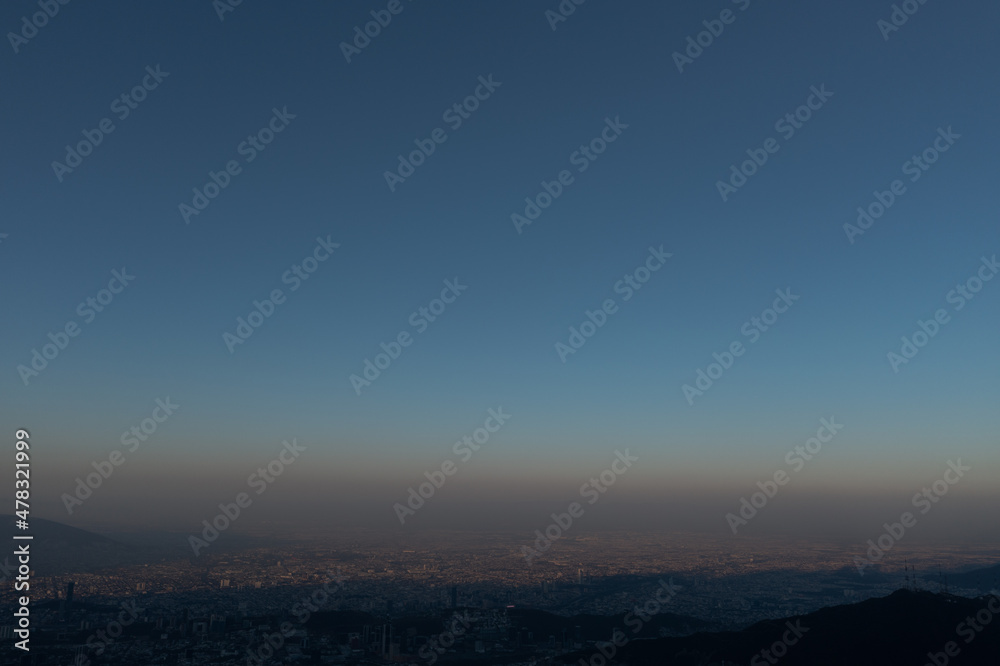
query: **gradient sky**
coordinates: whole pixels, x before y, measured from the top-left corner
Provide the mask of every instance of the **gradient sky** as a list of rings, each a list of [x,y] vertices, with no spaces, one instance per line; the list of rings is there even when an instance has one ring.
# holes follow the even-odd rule
[[[261,520],[364,524],[396,530],[454,524],[486,527],[504,520],[529,533],[578,496],[577,488],[627,447],[641,459],[600,505],[608,525],[653,523],[719,531],[730,511],[832,415],[846,427],[800,472],[756,530],[831,529],[845,521],[865,535],[910,507],[910,497],[958,457],[975,468],[933,516],[978,535],[996,527],[1000,281],[991,282],[957,313],[945,296],[1000,250],[996,213],[998,6],[992,2],[927,3],[886,41],[876,24],[893,12],[889,2],[684,2],[586,2],[553,31],[544,13],[558,2],[411,2],[348,64],[339,46],[385,2],[242,3],[223,17],[204,2],[68,4],[17,51],[0,52],[3,129],[0,265],[3,312],[0,429],[9,440],[18,426],[33,433],[36,514],[80,526],[144,523],[192,530],[293,436],[308,449],[254,508]],[[452,454],[451,445],[500,405],[513,418],[402,528],[390,507]],[[166,397],[182,406],[70,517],[60,498]],[[693,406],[680,390],[741,335],[741,326],[770,305],[780,287],[801,297]],[[950,322],[897,375],[885,357],[940,307],[952,313]],[[348,379],[404,329],[415,342],[359,397]],[[232,355],[221,337],[276,287],[288,298]],[[843,226],[896,178],[908,189],[869,230],[849,244]],[[187,225],[177,206],[234,158],[243,172]],[[621,308],[564,364],[553,347],[609,297]],[[576,180],[520,235],[510,217],[565,168]],[[725,203],[715,186],[771,136],[782,148]],[[392,193],[382,175],[440,126],[449,138]],[[71,320],[82,332],[26,387],[17,369]],[[671,56],[726,8],[736,20],[680,74]],[[51,165],[107,116],[116,127],[61,183]],[[628,303],[613,286],[659,246],[674,255]],[[297,116],[253,162],[245,163],[236,146],[267,124],[276,106]],[[469,289],[421,334],[407,320],[455,277]],[[629,126],[583,174],[570,164],[570,154],[599,135],[608,116]],[[136,280],[89,324],[76,311],[123,266]],[[792,138],[783,139],[774,122],[805,102],[813,85],[835,93]],[[915,183],[900,170],[949,126],[962,137]],[[292,293],[281,275],[312,252],[319,236],[341,247]],[[123,121],[109,107],[157,65],[170,75]],[[441,117],[489,75],[502,85],[455,131]],[[38,6],[21,0],[0,6],[0,27],[11,32]]]

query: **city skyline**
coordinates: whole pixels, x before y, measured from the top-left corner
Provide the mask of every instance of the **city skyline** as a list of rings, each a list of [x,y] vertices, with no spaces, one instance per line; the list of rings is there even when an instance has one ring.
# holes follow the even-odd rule
[[[67,0],[12,0],[0,6],[3,157],[0,161],[0,428],[9,443],[5,554],[0,554],[0,666],[163,666],[311,664],[437,666],[849,666],[994,664],[1000,649],[1000,524],[998,370],[1000,241],[993,188],[998,4],[906,1],[828,3],[524,0],[499,3],[392,0],[309,2],[72,3]]]

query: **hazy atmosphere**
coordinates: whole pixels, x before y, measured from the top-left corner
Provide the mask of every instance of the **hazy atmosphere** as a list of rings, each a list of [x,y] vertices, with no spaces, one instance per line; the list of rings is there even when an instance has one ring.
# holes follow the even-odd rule
[[[226,535],[278,538],[372,533],[402,544],[428,531],[505,534],[512,554],[577,502],[572,535],[696,533],[741,548],[757,539],[829,539],[859,552],[908,511],[906,545],[998,547],[1000,279],[996,196],[998,4],[989,2],[607,2],[599,0],[484,2],[78,2],[17,0],[0,7],[9,49],[0,59],[4,87],[0,202],[1,430],[11,443],[30,432],[32,517],[105,535],[166,533],[183,551],[225,504],[250,497]]]

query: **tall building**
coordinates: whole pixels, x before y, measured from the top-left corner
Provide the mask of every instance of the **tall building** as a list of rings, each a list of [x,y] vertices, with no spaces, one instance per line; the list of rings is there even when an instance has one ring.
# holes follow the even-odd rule
[[[65,612],[71,609],[72,597],[73,599],[74,582],[67,582],[64,598],[59,602],[59,608],[60,612]]]

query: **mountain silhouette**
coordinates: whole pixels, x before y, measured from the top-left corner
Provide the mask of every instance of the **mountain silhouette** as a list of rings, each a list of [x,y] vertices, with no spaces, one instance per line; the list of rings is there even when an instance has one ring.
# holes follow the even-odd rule
[[[507,608],[508,637],[516,636],[521,648],[529,650],[560,644],[564,638],[599,643],[592,647],[551,658],[553,664],[626,664],[630,666],[761,666],[772,663],[784,666],[925,666],[997,666],[1000,653],[1000,597],[987,596],[974,599],[922,591],[900,590],[888,596],[853,604],[829,607],[805,615],[761,621],[739,631],[717,631],[720,624],[665,612],[651,617],[637,634],[627,629],[626,614],[611,616],[579,615],[568,617],[530,608]],[[326,611],[312,614],[309,629],[336,633],[361,632],[363,625],[380,623],[380,619],[362,612]],[[394,631],[401,635],[435,636],[442,631],[442,621],[452,616],[480,612],[458,608],[433,614],[406,616],[392,620]],[[465,655],[440,655],[441,664],[490,663],[482,658]],[[625,646],[613,649],[608,641],[616,628],[629,638]]]
[[[996,666],[1000,661],[1000,615],[986,608],[991,603],[995,612],[1000,610],[1000,598],[990,596],[973,599],[923,591],[898,590],[889,596],[853,604],[825,608],[806,615],[763,621],[737,632],[700,633],[685,637],[632,641],[619,648],[610,662],[641,666],[755,666],[776,663],[786,666],[879,666],[911,664],[917,666],[934,663],[929,655],[936,655],[937,665],[974,666]],[[589,660],[593,650],[560,657],[564,663],[578,663],[579,659]],[[949,642],[953,643],[954,657],[944,653]],[[784,638],[795,643],[775,648]],[[771,649],[771,661],[761,653]],[[977,612],[983,624],[976,622]]]
[[[991,567],[983,568],[959,574],[948,574],[946,580],[949,585],[958,587],[976,589],[984,591],[989,591],[1000,589],[1000,565],[996,565]]]
[[[0,515],[0,524],[9,543],[18,543],[11,540],[12,535],[31,535],[33,539],[20,542],[30,544],[30,565],[37,575],[59,575],[65,573],[84,572],[133,562],[140,556],[135,548],[94,533],[52,521],[31,517],[29,521],[30,528],[26,530],[18,529],[16,525],[17,518],[12,515]],[[7,568],[16,558],[8,556],[7,562],[0,561]]]

